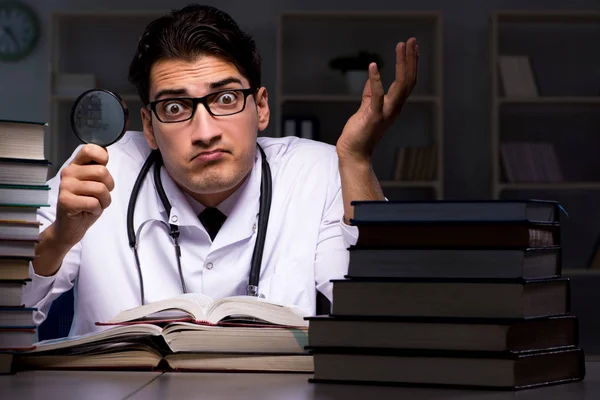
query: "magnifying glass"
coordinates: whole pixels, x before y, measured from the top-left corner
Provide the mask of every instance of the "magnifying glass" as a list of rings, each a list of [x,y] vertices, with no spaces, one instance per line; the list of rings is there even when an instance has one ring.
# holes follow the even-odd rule
[[[107,90],[101,89],[92,89],[83,93],[76,99],[71,111],[70,121],[72,129],[78,138],[84,143],[90,143],[105,147],[109,146],[119,140],[127,130],[129,113],[125,101],[117,94]]]

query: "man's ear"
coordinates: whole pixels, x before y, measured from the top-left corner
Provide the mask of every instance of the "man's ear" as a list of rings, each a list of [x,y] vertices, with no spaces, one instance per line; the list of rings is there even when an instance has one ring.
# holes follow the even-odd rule
[[[149,146],[154,150],[158,149],[153,130],[152,121],[152,111],[151,111],[144,107],[142,107],[140,113],[141,111],[141,116],[143,125],[144,135],[146,139]]]
[[[270,111],[268,103],[268,93],[266,87],[262,87],[255,93],[255,100],[257,108],[258,116],[258,130],[262,131],[266,129],[269,123],[270,115]]]

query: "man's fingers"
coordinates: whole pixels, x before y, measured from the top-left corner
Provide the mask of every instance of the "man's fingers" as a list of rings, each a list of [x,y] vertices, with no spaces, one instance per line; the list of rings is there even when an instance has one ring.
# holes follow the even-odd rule
[[[80,150],[73,160],[71,164],[84,165],[95,163],[102,165],[106,165],[108,162],[108,153],[106,149],[100,146],[93,144],[85,144]]]
[[[103,165],[96,164],[88,165],[82,165],[72,164],[61,171],[61,179],[73,179],[84,182],[85,181],[95,181],[104,184],[110,192],[114,189],[114,180],[107,168]]]
[[[383,113],[384,95],[384,91],[381,79],[381,76],[376,63],[371,63],[368,70],[369,74],[369,81],[371,93],[371,97],[370,102],[371,109],[375,115],[380,115]]]
[[[418,69],[418,50],[415,38],[411,38],[407,41],[406,58],[406,80],[405,82],[408,87],[408,90],[411,92],[415,85],[416,85]]]
[[[103,209],[101,202],[98,198],[90,196],[80,196],[67,191],[62,191],[59,195],[59,204],[61,204],[63,208],[67,210],[68,215],[73,216],[83,212],[98,216],[102,213]]]
[[[76,196],[85,197],[92,197],[98,200],[102,209],[106,208],[110,205],[111,201],[110,193],[106,185],[100,182],[92,181],[78,181],[71,178],[61,182],[61,192],[70,193]]]

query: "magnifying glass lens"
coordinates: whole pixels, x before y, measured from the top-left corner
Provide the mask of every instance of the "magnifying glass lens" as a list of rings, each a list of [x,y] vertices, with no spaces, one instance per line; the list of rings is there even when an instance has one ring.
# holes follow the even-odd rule
[[[128,112],[125,102],[118,96],[112,92],[100,89],[95,89],[86,92],[79,96],[72,108],[71,117],[71,125],[73,130],[77,136],[82,142],[95,144],[105,147],[119,140],[126,131]]]

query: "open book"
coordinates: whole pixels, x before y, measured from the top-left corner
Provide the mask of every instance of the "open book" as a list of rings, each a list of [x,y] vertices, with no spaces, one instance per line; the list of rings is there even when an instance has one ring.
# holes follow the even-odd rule
[[[283,306],[258,297],[248,296],[235,296],[214,300],[205,295],[194,293],[188,293],[171,298],[158,301],[122,311],[109,321],[96,323],[100,325],[110,325],[163,320],[182,320],[189,319],[199,323],[211,324],[230,323],[253,323],[300,327],[309,325],[304,317],[309,316],[297,306]]]
[[[298,328],[275,326],[223,326],[207,325],[184,322],[172,322],[163,327],[153,324],[140,323],[114,326],[99,332],[59,339],[48,340],[36,343],[35,349],[17,354],[15,360],[16,370],[37,369],[75,369],[79,368],[102,369],[144,369],[262,371],[313,372],[312,357],[305,348],[308,343],[307,327]]]

